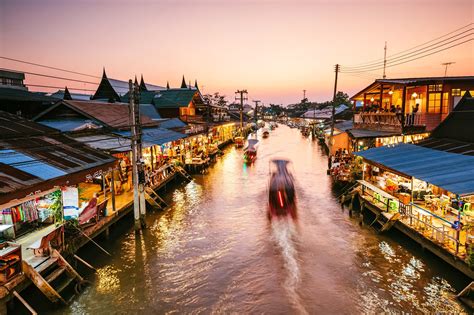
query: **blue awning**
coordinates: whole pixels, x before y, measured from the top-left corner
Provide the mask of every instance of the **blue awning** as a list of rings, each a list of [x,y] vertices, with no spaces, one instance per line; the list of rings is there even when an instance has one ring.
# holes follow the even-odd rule
[[[167,129],[158,127],[153,128],[142,129],[142,141],[145,142],[154,144],[159,145],[178,140],[186,137],[186,135],[184,134]],[[128,131],[120,131],[115,133],[122,136],[130,137],[132,132]]]
[[[456,194],[463,195],[470,195],[474,194],[474,156],[458,154],[431,149],[411,144],[401,144],[394,146],[386,146],[359,152],[355,152],[355,155],[360,156],[367,160],[377,163],[404,174],[427,182]]]

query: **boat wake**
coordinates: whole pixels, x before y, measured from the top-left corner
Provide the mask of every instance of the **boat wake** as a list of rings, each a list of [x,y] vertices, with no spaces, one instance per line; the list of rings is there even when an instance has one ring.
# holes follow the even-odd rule
[[[284,286],[292,306],[301,314],[308,314],[308,313],[302,303],[297,290],[300,280],[300,276],[299,263],[297,258],[296,239],[296,227],[292,219],[282,218],[276,220],[272,220],[271,226],[274,240],[280,250],[284,263],[286,275]]]

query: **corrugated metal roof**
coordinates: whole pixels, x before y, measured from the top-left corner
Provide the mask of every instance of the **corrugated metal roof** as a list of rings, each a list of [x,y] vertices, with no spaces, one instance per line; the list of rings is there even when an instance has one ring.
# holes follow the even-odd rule
[[[70,97],[71,95],[72,100],[78,100],[87,101],[91,100],[92,95],[88,94],[74,93],[69,93]],[[59,99],[64,99],[65,90],[59,90],[56,92],[51,94],[50,96]]]
[[[178,140],[186,137],[186,135],[181,133],[176,132],[165,128],[155,127],[157,128],[148,128],[142,130],[142,138],[144,142],[152,143],[156,145],[159,145]],[[130,137],[132,132],[128,131],[122,131],[115,133],[123,136]]]
[[[62,176],[68,173],[60,169],[50,165],[45,162],[36,160],[32,157],[15,150],[5,149],[0,149],[0,163],[8,165],[39,178],[46,180],[56,177]]]
[[[178,128],[183,128],[187,126],[185,123],[178,118],[172,118],[164,121],[160,121],[159,124],[160,127],[169,129]]]
[[[387,146],[376,148],[354,153],[354,154],[399,172],[425,181],[459,195],[469,195],[474,194],[474,156],[458,154],[431,149],[411,144],[401,144],[394,146]]]
[[[151,84],[145,83],[145,85],[148,91],[155,91],[166,90],[166,87],[159,86]]]
[[[100,168],[108,167],[116,161],[113,157],[92,149],[60,133],[56,130],[33,122],[12,114],[0,111],[0,204],[7,200],[26,195],[37,190],[49,189],[57,185],[73,184],[85,180],[85,176],[91,172]]]
[[[38,93],[30,92],[25,90],[12,88],[0,88],[0,100],[20,101],[25,102],[29,101],[36,102],[53,103],[57,101],[57,99]]]
[[[172,89],[161,91],[154,96],[153,103],[156,108],[175,108],[184,107],[188,106],[193,99],[194,95],[197,93],[199,94],[197,90],[189,89]]]
[[[88,119],[63,119],[61,120],[46,120],[36,121],[40,124],[65,132],[80,130],[85,129],[91,129],[100,128],[100,125]]]
[[[339,122],[335,124],[335,128],[340,129],[338,130],[346,131],[353,128],[353,121],[351,120],[347,120],[345,121]]]
[[[76,111],[85,117],[103,124],[105,126],[118,129],[123,129],[130,128],[129,117],[129,109],[128,104],[122,103],[113,103],[93,101],[82,101],[62,100],[49,109],[38,115],[33,119],[37,120],[58,107],[64,105]],[[149,126],[155,126],[158,124],[152,121],[149,117],[141,114],[141,124]],[[63,121],[62,117],[56,120]]]

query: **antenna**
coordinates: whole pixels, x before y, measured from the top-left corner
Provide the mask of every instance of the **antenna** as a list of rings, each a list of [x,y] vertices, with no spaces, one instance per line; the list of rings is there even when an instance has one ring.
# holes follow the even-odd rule
[[[387,53],[387,42],[385,41],[384,51],[384,55],[383,72],[383,79],[387,78],[386,77],[386,65],[387,61],[386,57]]]
[[[443,63],[440,65],[445,66],[445,73],[444,75],[446,78],[447,74],[447,70],[449,65],[454,64],[456,63],[454,62],[447,62]]]

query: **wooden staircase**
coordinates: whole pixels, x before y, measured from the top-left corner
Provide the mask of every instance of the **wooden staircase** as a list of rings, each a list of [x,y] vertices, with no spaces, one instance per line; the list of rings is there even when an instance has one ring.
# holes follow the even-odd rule
[[[164,210],[169,206],[154,190],[149,187],[145,187],[145,198],[146,200],[151,206],[156,208],[160,210]]]
[[[35,259],[28,261],[23,261],[23,271],[25,274],[52,303],[60,303],[66,305],[74,298],[75,294],[69,294],[69,298],[66,298],[65,290],[73,285],[76,293],[78,293],[80,287],[85,281],[77,272],[60,254],[57,250],[52,249],[50,257],[41,257],[45,258],[37,265],[33,263],[39,259]]]
[[[188,175],[190,174],[186,172],[183,168],[179,166],[175,166],[174,168],[178,173],[179,174],[186,180],[189,182],[193,180],[192,176]]]
[[[384,212],[379,213],[374,220],[369,226],[374,228],[377,232],[378,233],[382,233],[391,229],[392,226],[399,220],[400,216],[401,216],[399,212],[394,213],[392,214]],[[373,223],[378,223],[380,227],[376,228]]]

